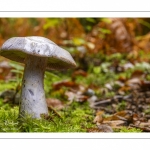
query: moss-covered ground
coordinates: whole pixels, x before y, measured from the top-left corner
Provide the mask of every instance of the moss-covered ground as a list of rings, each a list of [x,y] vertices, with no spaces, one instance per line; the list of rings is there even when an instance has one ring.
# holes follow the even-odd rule
[[[58,117],[55,113],[51,112],[49,118],[43,118],[39,120],[28,117],[24,119],[19,119],[18,117],[18,113],[19,111],[18,106],[13,107],[13,108],[8,105],[10,104],[2,104],[1,102],[0,115],[0,132],[86,132],[88,128],[90,128],[96,126],[92,123],[93,119],[93,113],[91,109],[89,109],[88,104],[81,105],[76,102],[73,102],[70,107],[59,112],[62,118]]]

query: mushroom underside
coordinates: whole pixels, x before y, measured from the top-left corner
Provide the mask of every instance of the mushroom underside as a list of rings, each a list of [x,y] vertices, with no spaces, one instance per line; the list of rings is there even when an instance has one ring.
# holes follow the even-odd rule
[[[28,54],[23,52],[19,50],[5,50],[1,51],[0,55],[14,61],[16,61],[20,63],[25,63],[25,59],[27,55],[32,55],[38,57],[48,58],[47,63],[46,70],[63,70],[76,67],[76,65],[70,61],[62,57],[58,58],[59,57],[50,56],[46,57],[42,56],[39,56],[33,53],[33,54],[28,53],[30,54]]]

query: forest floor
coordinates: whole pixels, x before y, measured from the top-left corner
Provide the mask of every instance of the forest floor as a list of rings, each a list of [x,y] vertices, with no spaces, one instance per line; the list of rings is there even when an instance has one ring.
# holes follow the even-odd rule
[[[70,52],[72,56],[77,64],[77,68],[59,72],[57,71],[45,72],[44,83],[44,88],[46,96],[46,100],[49,110],[49,116],[43,116],[41,120],[32,119],[28,117],[24,119],[18,119],[20,95],[21,84],[23,75],[24,65],[0,57],[0,132],[149,132],[150,130],[150,45],[149,43],[150,39],[150,18],[0,18],[1,28],[0,45],[2,45],[5,41],[11,37],[17,36],[21,37],[35,35],[45,37],[55,42],[56,44]]]
[[[40,120],[28,118],[21,120],[18,119],[19,107],[19,100],[21,83],[23,72],[23,67],[22,65],[11,61],[1,60],[0,64],[0,68],[2,71],[0,83],[0,132],[150,132],[150,77],[149,72],[150,68],[150,64],[146,62],[142,62],[132,63],[120,53],[116,53],[111,55],[105,59],[100,66],[92,66],[87,72],[80,69],[72,70],[65,72],[45,72],[44,86],[46,94],[46,99],[49,109],[49,116],[45,116]]]

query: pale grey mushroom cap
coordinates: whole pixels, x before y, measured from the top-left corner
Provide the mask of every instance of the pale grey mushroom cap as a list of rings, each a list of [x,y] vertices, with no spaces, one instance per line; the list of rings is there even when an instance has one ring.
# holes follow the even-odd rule
[[[37,36],[31,36],[27,37],[14,37],[9,39],[3,44],[1,49],[0,51],[0,55],[5,57],[14,61],[17,61],[23,64],[27,54],[33,55],[39,57],[44,57],[48,58],[47,66],[47,70],[62,70],[70,68],[75,68],[76,66],[76,64],[69,52],[61,48],[55,44],[55,43],[48,39],[43,37]]]

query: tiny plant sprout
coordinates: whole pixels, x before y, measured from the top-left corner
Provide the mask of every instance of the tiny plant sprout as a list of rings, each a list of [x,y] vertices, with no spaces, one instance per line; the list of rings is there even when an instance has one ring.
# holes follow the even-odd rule
[[[48,39],[43,37],[37,36],[32,36],[28,37],[14,37],[9,39],[3,44],[1,49],[0,51],[0,55],[9,59],[25,64],[24,73],[22,83],[19,113],[19,116],[24,117],[29,114],[32,118],[41,118],[41,114],[45,114],[48,115],[48,109],[45,98],[44,86],[43,82],[45,69],[46,70],[62,70],[76,67],[76,64],[69,52],[61,48],[55,44],[55,43]]]

